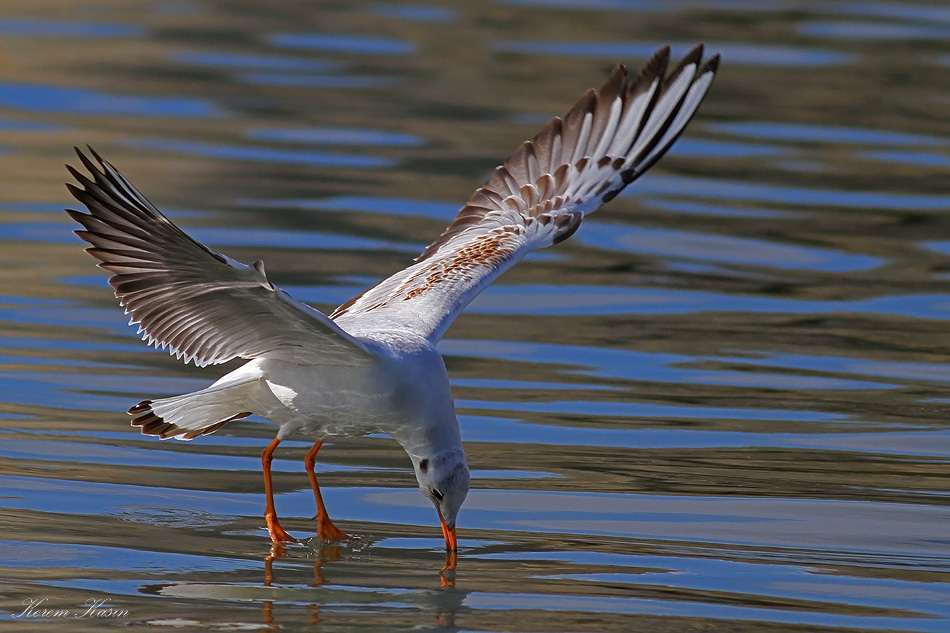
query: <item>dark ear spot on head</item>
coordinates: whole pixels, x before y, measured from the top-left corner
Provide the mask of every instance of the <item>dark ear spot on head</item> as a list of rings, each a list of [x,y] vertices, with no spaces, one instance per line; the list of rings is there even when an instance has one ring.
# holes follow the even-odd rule
[[[419,468],[420,472],[425,473],[427,473],[429,463],[429,459],[422,459],[419,463]]]

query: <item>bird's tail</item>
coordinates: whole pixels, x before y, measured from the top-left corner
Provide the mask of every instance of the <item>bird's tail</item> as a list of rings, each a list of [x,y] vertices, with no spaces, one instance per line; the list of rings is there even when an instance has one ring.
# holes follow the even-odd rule
[[[260,379],[256,376],[246,376],[236,381],[226,377],[209,387],[193,393],[153,400],[146,400],[130,408],[128,412],[134,416],[130,424],[141,428],[143,434],[156,435],[163,439],[172,438],[190,440],[201,435],[213,433],[229,422],[247,417],[253,413],[248,410],[251,393]]]

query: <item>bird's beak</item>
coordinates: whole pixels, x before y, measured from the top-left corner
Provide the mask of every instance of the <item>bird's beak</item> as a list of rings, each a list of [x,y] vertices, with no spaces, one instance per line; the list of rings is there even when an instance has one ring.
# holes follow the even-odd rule
[[[446,544],[447,552],[453,552],[457,551],[457,543],[456,530],[455,526],[449,527],[446,522],[439,508],[436,507],[440,520],[443,534]]]

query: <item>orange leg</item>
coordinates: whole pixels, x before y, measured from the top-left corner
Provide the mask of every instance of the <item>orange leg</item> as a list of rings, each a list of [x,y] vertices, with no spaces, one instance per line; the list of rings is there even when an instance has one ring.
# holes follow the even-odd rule
[[[317,514],[313,517],[317,522],[317,535],[322,539],[326,541],[336,541],[349,540],[349,537],[332,523],[328,516],[319,488],[314,469],[316,455],[322,445],[323,441],[319,439],[308,452],[305,457],[305,468],[308,474],[315,497],[317,508]]]
[[[271,476],[271,468],[272,456],[274,451],[280,442],[279,438],[275,438],[262,452],[262,463],[265,485],[266,504],[265,513],[265,518],[270,536],[274,544],[279,544],[283,542],[295,542],[295,539],[286,532],[280,525],[278,521],[275,509]]]

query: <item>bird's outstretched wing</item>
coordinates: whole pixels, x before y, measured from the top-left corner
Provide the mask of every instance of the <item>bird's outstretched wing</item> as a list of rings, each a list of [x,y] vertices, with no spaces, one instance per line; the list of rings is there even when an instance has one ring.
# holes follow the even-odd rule
[[[249,267],[217,252],[190,238],[148,201],[126,178],[89,148],[99,166],[77,149],[77,154],[92,178],[67,165],[80,186],[66,184],[71,194],[89,210],[89,214],[67,208],[67,213],[85,228],[75,232],[92,246],[85,250],[100,261],[99,266],[114,273],[110,280],[116,295],[148,344],[169,349],[177,358],[202,366],[221,363],[237,358],[271,357],[306,363],[352,365],[367,363],[373,358],[363,346],[323,314],[269,283],[260,260]]]
[[[599,91],[589,89],[563,119],[557,116],[531,140],[526,142],[476,191],[441,236],[429,246],[413,264],[336,309],[330,317],[346,327],[394,328],[412,331],[436,342],[458,314],[492,281],[530,251],[564,241],[576,231],[584,216],[615,197],[623,188],[646,171],[671,147],[696,111],[711,84],[719,62],[719,54],[702,63],[703,45],[695,46],[668,75],[669,47],[661,48],[632,82],[622,65],[617,67]]]

